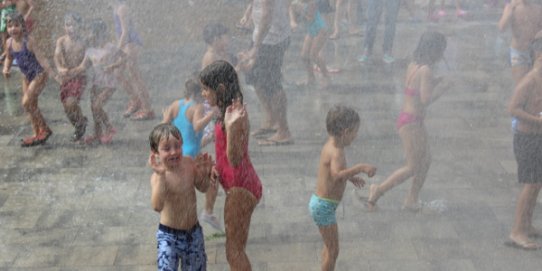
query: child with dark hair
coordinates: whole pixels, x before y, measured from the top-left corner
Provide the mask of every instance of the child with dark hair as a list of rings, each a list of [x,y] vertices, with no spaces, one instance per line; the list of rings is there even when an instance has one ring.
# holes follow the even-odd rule
[[[373,212],[376,208],[376,202],[385,192],[413,177],[412,186],[403,206],[406,210],[419,211],[418,195],[423,185],[431,162],[427,133],[424,123],[425,116],[428,106],[440,97],[451,85],[438,89],[434,89],[443,79],[433,77],[433,65],[442,59],[447,43],[444,35],[438,32],[425,32],[421,37],[413,55],[413,60],[407,68],[404,93],[404,100],[402,109],[397,120],[396,127],[403,144],[406,154],[406,164],[394,172],[382,184],[372,184],[369,189],[368,209]]]
[[[204,69],[205,67],[218,60],[223,60],[228,62],[235,66],[237,61],[236,57],[229,51],[230,35],[229,30],[226,26],[219,22],[214,22],[206,25],[203,31],[203,39],[207,45],[207,49],[202,59],[202,63],[201,68]],[[214,186],[211,186],[206,193],[206,199],[204,209],[200,216],[200,220],[209,224],[214,228],[218,230],[223,230],[217,218],[214,214],[214,206],[217,197],[218,187]],[[205,127],[203,137],[201,141],[202,148],[214,140],[214,131],[211,123]],[[205,114],[207,114],[212,111],[216,111],[216,107],[211,107],[207,101],[203,103]]]
[[[184,98],[172,103],[164,113],[163,119],[163,123],[170,123],[179,129],[183,137],[183,155],[195,158],[196,155],[200,153],[200,149],[203,131],[207,124],[211,122],[215,114],[213,110],[206,114],[205,115],[202,101],[203,103],[203,98],[201,94],[201,84],[195,79],[188,79],[185,83],[185,93]]]
[[[180,263],[182,270],[194,270],[205,271],[207,259],[202,229],[198,221],[195,189],[204,193],[210,185],[211,168],[214,161],[207,154],[199,155],[194,159],[182,156],[182,143],[183,139],[177,128],[170,124],[160,124],[153,129],[149,136],[150,150],[148,162],[153,171],[150,179],[151,191],[151,207],[160,214],[160,221],[156,235],[157,241],[157,270],[177,270]]]
[[[61,76],[60,99],[62,103],[67,117],[71,124],[75,127],[75,131],[72,137],[73,142],[81,139],[86,130],[87,123],[87,119],[83,114],[79,104],[81,98],[86,86],[87,79],[84,69],[81,73],[68,75],[69,70],[79,66],[83,61],[85,57],[86,44],[82,34],[82,19],[80,15],[76,13],[66,13],[64,20],[64,24],[65,34],[57,40],[54,56],[54,62],[58,71]]]
[[[228,62],[220,60],[209,65],[201,71],[200,78],[203,88],[203,95],[211,105],[219,108],[220,114],[215,125],[215,141],[216,163],[214,169],[215,177],[220,183],[226,192],[226,197],[224,209],[224,218],[226,237],[226,256],[231,270],[251,270],[251,264],[245,252],[252,214],[262,195],[262,184],[250,160],[248,152],[249,126],[248,114],[243,103],[243,97],[235,68]]]
[[[23,139],[21,145],[23,147],[33,146],[43,144],[52,135],[52,131],[47,124],[38,106],[38,98],[45,87],[49,74],[53,75],[56,80],[60,82],[60,79],[38,47],[36,41],[31,37],[27,35],[26,28],[23,16],[17,13],[11,13],[6,16],[7,28],[10,37],[7,41],[6,60],[4,61],[3,74],[5,78],[9,78],[12,63],[16,59],[20,71],[24,74],[22,86],[23,93],[22,102],[23,107],[29,116],[34,135]]]
[[[116,130],[111,123],[107,114],[104,109],[106,103],[114,93],[118,85],[114,73],[118,68],[126,62],[126,55],[116,46],[110,42],[107,32],[107,26],[103,20],[97,20],[90,23],[89,35],[88,39],[89,47],[86,51],[84,59],[78,67],[69,70],[69,74],[81,74],[92,65],[94,71],[92,80],[91,93],[91,109],[94,121],[94,135],[85,137],[83,142],[90,144],[98,142],[104,144],[108,144],[112,142],[112,138],[116,134]]]
[[[347,147],[353,142],[357,135],[360,124],[360,118],[357,112],[351,108],[343,106],[335,106],[328,113],[326,119],[326,128],[329,136],[321,152],[318,173],[316,191],[311,197],[309,204],[309,211],[314,221],[318,227],[323,239],[324,245],[322,252],[322,270],[334,270],[339,251],[338,227],[335,214],[336,208],[342,199],[348,180],[358,188],[364,187],[365,182],[362,178],[355,176],[363,172],[372,177],[376,172],[376,167],[368,164],[359,163],[351,167],[347,167],[345,155],[345,147]]]

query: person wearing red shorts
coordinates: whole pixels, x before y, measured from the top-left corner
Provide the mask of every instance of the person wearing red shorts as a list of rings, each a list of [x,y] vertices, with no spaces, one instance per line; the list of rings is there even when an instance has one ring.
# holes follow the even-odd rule
[[[54,61],[57,69],[60,76],[59,81],[61,83],[60,92],[60,99],[63,105],[66,114],[71,124],[75,127],[75,131],[72,137],[72,141],[79,141],[85,133],[87,123],[87,119],[82,113],[79,103],[82,95],[86,86],[86,76],[84,72],[77,74],[68,74],[69,70],[79,66],[84,59],[86,46],[84,41],[80,34],[82,19],[77,13],[69,13],[65,15],[64,26],[66,34],[58,39],[56,43],[56,47],[54,55]]]

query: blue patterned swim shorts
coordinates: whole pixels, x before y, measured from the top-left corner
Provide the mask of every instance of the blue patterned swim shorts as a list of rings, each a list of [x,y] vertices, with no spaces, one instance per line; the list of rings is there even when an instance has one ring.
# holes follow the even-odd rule
[[[309,210],[312,217],[317,226],[321,227],[336,224],[336,217],[335,212],[339,202],[329,199],[323,198],[313,194],[311,197],[309,204]]]
[[[204,240],[201,226],[197,223],[191,230],[182,230],[174,229],[164,225],[160,224],[156,234],[158,255],[157,260],[158,271],[178,271],[179,259],[180,259],[182,271],[205,271],[207,258],[205,251]]]

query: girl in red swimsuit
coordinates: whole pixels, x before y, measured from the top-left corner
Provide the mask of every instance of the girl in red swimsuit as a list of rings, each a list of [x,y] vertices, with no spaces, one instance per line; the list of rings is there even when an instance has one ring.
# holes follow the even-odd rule
[[[212,63],[201,71],[200,78],[203,89],[202,94],[211,106],[218,106],[220,113],[215,126],[215,140],[216,164],[213,171],[215,176],[226,191],[226,197],[224,211],[224,217],[226,236],[226,255],[231,270],[251,270],[250,262],[245,252],[251,217],[254,210],[262,195],[262,185],[251,163],[248,153],[249,125],[248,115],[243,100],[237,74],[233,66],[225,61],[220,60]]]
[[[434,64],[442,58],[447,43],[444,35],[437,32],[426,32],[421,37],[416,49],[413,54],[413,60],[408,67],[406,74],[403,108],[397,120],[397,129],[405,150],[406,164],[394,172],[382,184],[372,184],[369,189],[368,207],[371,211],[375,209],[377,200],[387,191],[413,177],[412,186],[402,208],[415,211],[419,210],[418,201],[419,192],[423,185],[430,166],[431,159],[427,137],[427,132],[423,122],[427,107],[439,97],[451,86],[440,88],[440,92],[433,92],[435,87],[440,83],[442,78],[434,78],[432,70]]]

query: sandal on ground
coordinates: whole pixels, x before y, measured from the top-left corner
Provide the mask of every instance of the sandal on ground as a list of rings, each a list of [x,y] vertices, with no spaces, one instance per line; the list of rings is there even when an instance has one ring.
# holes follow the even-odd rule
[[[155,118],[155,116],[154,111],[146,111],[140,110],[132,115],[130,118],[131,120],[142,121],[147,120],[151,120]]]
[[[52,131],[50,130],[46,130],[41,132],[36,136],[24,138],[21,143],[21,147],[29,147],[44,144],[47,140],[52,134]]]
[[[21,147],[28,147],[37,145],[37,136],[30,136],[32,137],[28,137],[21,139]]]

